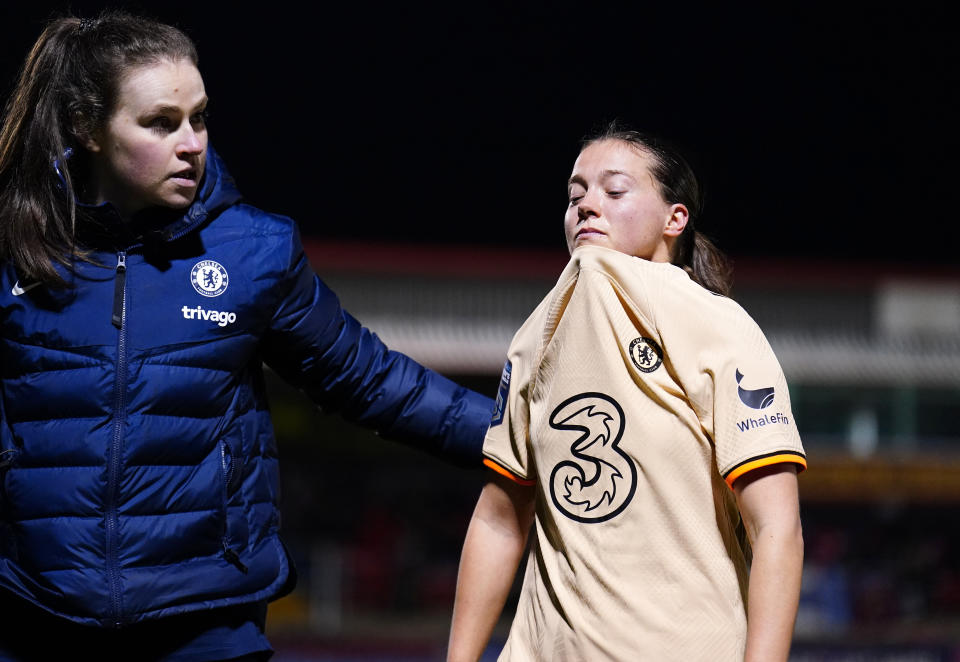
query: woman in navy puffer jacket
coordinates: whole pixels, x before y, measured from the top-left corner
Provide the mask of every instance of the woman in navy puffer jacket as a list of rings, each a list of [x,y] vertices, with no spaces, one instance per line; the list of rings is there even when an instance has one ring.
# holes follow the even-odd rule
[[[106,14],[95,20],[61,19],[50,23],[28,57],[0,132],[0,304],[2,388],[0,395],[0,659],[46,659],[87,649],[95,659],[180,660],[266,659],[271,652],[262,632],[266,602],[292,588],[292,570],[278,534],[277,450],[268,413],[261,365],[265,363],[325,408],[458,463],[476,462],[493,403],[388,349],[341,308],[335,295],[316,277],[303,253],[294,222],[244,204],[223,164],[207,143],[205,92],[193,43],[173,27],[122,14]]]

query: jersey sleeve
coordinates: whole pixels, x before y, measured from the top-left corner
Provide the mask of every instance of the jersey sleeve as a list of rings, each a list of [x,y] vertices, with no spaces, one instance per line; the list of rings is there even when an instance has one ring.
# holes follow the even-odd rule
[[[800,471],[807,467],[805,454],[791,409],[788,386],[780,365],[760,329],[754,354],[741,353],[735,365],[727,362],[719,376],[714,398],[714,437],[717,448],[718,467],[725,481],[731,487],[738,478],[752,470],[775,464],[794,463]],[[746,353],[751,348],[745,347],[740,350]]]
[[[758,325],[739,305],[729,299],[712,294],[691,283],[682,283],[665,297],[656,311],[656,322],[661,331],[666,351],[675,361],[677,373],[704,428],[715,444],[717,468],[727,484],[732,487],[736,479],[752,470],[779,463],[794,463],[801,470],[806,467],[806,458],[792,412],[786,379],[772,348]]]
[[[537,348],[532,346],[529,321],[518,331],[511,344],[501,378],[493,414],[483,445],[483,464],[500,474],[522,485],[532,485],[536,483],[530,448],[530,417],[529,400],[533,355]],[[535,312],[531,319],[538,317]]]

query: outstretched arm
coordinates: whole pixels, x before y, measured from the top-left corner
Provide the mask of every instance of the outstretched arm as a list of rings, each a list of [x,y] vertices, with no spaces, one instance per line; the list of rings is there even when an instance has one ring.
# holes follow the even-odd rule
[[[491,399],[462,387],[402,354],[388,349],[380,339],[343,309],[337,297],[314,273],[302,250],[297,233],[291,233],[290,257],[277,286],[277,306],[261,344],[263,359],[283,378],[301,389],[326,410],[338,412],[347,419],[376,430],[386,438],[420,448],[454,463],[470,467],[480,466],[483,440],[494,407]]]
[[[747,619],[748,626],[745,662],[787,661],[799,600],[803,555],[803,543],[799,511],[796,469],[793,464],[778,464],[748,472],[734,483],[734,489],[753,550],[753,558],[749,581]]]
[[[502,610],[524,551],[534,516],[534,487],[517,484],[502,476],[495,476],[483,489],[469,526],[461,556],[447,662],[476,662],[482,655]]]

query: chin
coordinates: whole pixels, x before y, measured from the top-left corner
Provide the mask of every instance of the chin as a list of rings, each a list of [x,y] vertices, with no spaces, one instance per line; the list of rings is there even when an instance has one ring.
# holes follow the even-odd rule
[[[162,200],[159,205],[170,209],[179,210],[188,208],[193,203],[195,196],[175,196]]]
[[[583,246],[598,246],[612,248],[606,238],[605,236],[596,236],[593,235],[585,237],[576,238],[573,244],[573,249]]]

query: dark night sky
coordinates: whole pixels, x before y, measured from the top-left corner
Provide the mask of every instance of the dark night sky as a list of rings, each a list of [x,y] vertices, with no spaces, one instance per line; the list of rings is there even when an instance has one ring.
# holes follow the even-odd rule
[[[685,151],[707,190],[707,211],[700,225],[734,256],[836,258],[845,260],[954,265],[958,218],[954,192],[958,75],[953,33],[945,4],[930,14],[912,6],[814,9],[644,8],[644,3],[439,4],[432,6],[355,3],[295,10],[281,2],[257,3],[258,11],[229,10],[212,3],[126,4],[184,28],[198,44],[211,107],[211,136],[250,202],[295,217],[308,236],[438,244],[458,243],[562,248],[561,226],[566,180],[582,135],[614,117],[671,139]],[[100,3],[35,3],[28,7],[0,7],[4,92],[46,17],[70,5],[79,15],[92,15]]]

